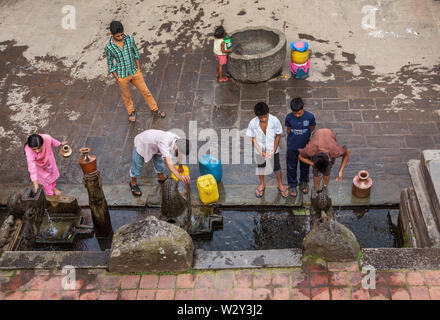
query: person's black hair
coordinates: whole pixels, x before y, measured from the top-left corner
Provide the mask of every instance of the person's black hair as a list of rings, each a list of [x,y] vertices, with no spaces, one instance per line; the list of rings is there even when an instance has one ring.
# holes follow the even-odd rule
[[[31,148],[38,147],[36,148],[40,148],[43,144],[43,139],[40,135],[36,134],[33,134],[29,136],[25,145],[27,145]]]
[[[214,37],[218,39],[220,39],[224,38],[225,34],[226,33],[224,28],[222,27],[224,26],[220,26],[216,27],[216,28],[214,32]]]
[[[124,31],[124,29],[122,23],[119,21],[112,21],[110,24],[110,31],[112,35],[118,34],[119,33],[123,33]]]
[[[319,152],[314,159],[314,165],[318,172],[323,173],[326,171],[329,165],[329,159],[328,155],[322,152]]]
[[[268,105],[264,102],[258,102],[254,107],[254,109],[255,115],[260,116],[261,116],[265,115],[269,113],[269,109]]]
[[[296,98],[292,99],[290,103],[290,107],[293,112],[297,112],[304,108],[304,104],[303,100],[299,97]]]

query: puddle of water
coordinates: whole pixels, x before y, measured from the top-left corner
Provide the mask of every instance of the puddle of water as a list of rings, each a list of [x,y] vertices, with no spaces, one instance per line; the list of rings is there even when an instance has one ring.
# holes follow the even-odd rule
[[[301,247],[302,240],[309,230],[309,216],[301,215],[294,215],[287,210],[274,210],[268,211],[258,210],[248,211],[226,210],[219,210],[223,217],[223,228],[213,232],[213,236],[211,240],[194,240],[194,247],[211,251],[228,251],[296,248]]]
[[[215,231],[211,240],[195,240],[194,243],[196,248],[212,251],[262,250],[267,249],[301,248],[304,236],[309,232],[309,216],[301,216],[289,214],[287,210],[274,211],[242,211],[220,210],[223,217],[223,228]],[[343,224],[353,232],[362,248],[373,248],[396,247],[396,238],[389,223],[387,213],[389,209],[344,209],[343,207],[338,209],[334,208],[337,221]]]
[[[387,212],[388,214],[389,209],[367,209],[363,208],[355,209],[347,209],[341,208],[335,215],[335,220],[344,225],[352,231],[356,237],[362,249],[363,248],[379,248],[396,247],[396,236],[389,222]]]

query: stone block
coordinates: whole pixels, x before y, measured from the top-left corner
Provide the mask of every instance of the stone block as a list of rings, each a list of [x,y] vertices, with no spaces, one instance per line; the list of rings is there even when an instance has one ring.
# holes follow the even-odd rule
[[[422,153],[421,163],[421,167],[424,180],[427,188],[427,192],[431,201],[432,208],[436,219],[437,225],[440,229],[440,150],[424,150]]]
[[[110,272],[130,273],[143,272],[184,272],[191,268],[193,262],[194,244],[189,234],[181,228],[151,216],[138,222],[126,225],[117,230],[114,235],[112,245],[109,263],[109,268]]]
[[[426,226],[426,230],[429,240],[428,246],[431,247],[440,248],[440,234],[438,226],[436,222],[437,218],[432,208],[430,196],[427,189],[426,182],[422,173],[421,162],[420,160],[410,160],[408,163],[408,167],[410,174],[415,193],[416,193],[418,206],[419,206],[424,225]],[[413,210],[416,212],[419,210]]]
[[[329,262],[342,262],[355,261],[358,257],[360,247],[354,234],[347,228],[341,224],[335,221],[330,221],[321,224],[310,232],[303,240],[303,254],[321,258]]]

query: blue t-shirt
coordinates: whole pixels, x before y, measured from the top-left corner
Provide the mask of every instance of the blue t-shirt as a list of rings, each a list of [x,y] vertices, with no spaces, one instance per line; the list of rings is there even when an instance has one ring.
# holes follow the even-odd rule
[[[311,134],[311,126],[316,126],[315,118],[313,114],[305,110],[304,113],[301,117],[297,118],[290,112],[286,117],[285,122],[285,126],[291,128],[291,131],[287,138],[287,148],[290,150],[297,150],[306,146],[309,141]]]

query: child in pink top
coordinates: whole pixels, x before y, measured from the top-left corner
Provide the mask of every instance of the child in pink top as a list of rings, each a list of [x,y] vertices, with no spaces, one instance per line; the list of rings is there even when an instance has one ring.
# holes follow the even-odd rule
[[[213,51],[215,55],[218,62],[216,76],[219,82],[226,82],[230,79],[223,77],[222,67],[227,63],[227,53],[233,52],[232,51],[232,49],[230,49],[226,50],[224,39],[226,33],[223,27],[221,26],[220,26],[215,29],[214,36],[215,38]]]
[[[59,147],[68,143],[65,141],[60,143],[60,142],[49,135],[45,134],[37,135],[39,134],[32,134],[28,139],[25,145],[24,149],[26,156],[29,173],[35,192],[38,190],[38,185],[42,184],[47,195],[61,195],[61,192],[55,188],[57,178],[59,177],[59,172],[57,167],[52,149],[52,146]]]

